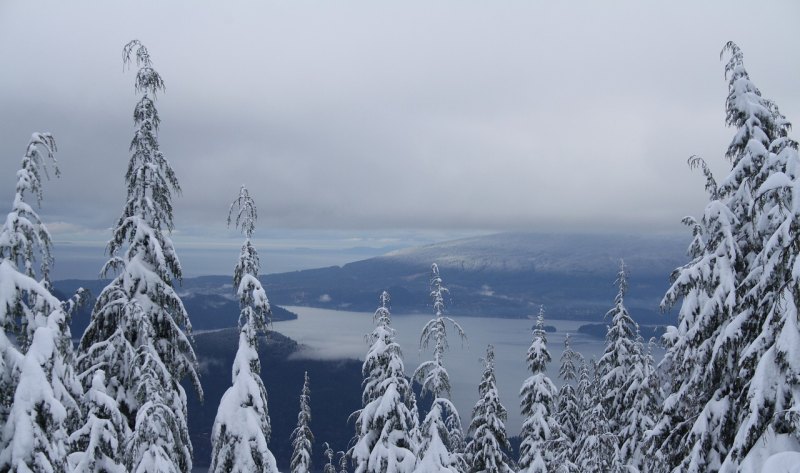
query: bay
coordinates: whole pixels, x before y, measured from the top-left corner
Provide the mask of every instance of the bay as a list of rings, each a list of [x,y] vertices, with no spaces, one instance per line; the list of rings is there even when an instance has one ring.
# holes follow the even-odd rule
[[[526,366],[525,357],[531,342],[534,319],[507,319],[487,317],[460,317],[456,314],[449,314],[464,330],[468,338],[463,344],[450,326],[447,334],[450,348],[445,357],[445,366],[450,376],[452,387],[451,397],[466,428],[478,395],[477,387],[483,371],[482,360],[490,343],[494,346],[497,383],[501,401],[510,415],[506,424],[509,436],[518,435],[522,422],[519,410],[519,390],[524,380],[530,375]],[[295,320],[274,322],[273,329],[299,342],[304,347],[294,356],[312,359],[341,359],[346,358],[362,360],[368,348],[365,337],[374,328],[373,313],[341,311],[295,306],[285,307],[299,315]],[[588,323],[597,323],[601,320],[574,321],[545,319],[545,325],[554,326],[557,331],[547,333],[548,348],[553,359],[548,368],[548,374],[557,385],[561,384],[557,378],[565,337],[569,332],[572,347],[588,360],[597,359],[604,349],[604,340],[576,332],[579,326]],[[406,375],[411,375],[420,363],[431,358],[431,350],[419,350],[419,336],[423,327],[433,316],[423,314],[392,314],[392,325],[396,332],[396,339],[403,351]]]

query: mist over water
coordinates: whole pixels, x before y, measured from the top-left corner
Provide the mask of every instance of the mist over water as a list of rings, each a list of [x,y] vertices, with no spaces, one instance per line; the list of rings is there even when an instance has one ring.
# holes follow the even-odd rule
[[[507,431],[510,436],[518,434],[521,428],[518,392],[524,380],[530,375],[526,366],[525,357],[532,338],[532,327],[536,321],[529,319],[507,319],[472,317],[460,317],[456,314],[447,314],[461,325],[469,338],[463,345],[449,325],[447,334],[450,348],[445,357],[445,365],[451,378],[452,390],[451,397],[462,418],[462,424],[468,425],[473,406],[477,400],[477,389],[483,369],[481,358],[485,355],[487,344],[494,344],[495,350],[497,383],[501,401],[508,411]],[[372,313],[338,311],[305,307],[286,307],[299,315],[296,320],[275,322],[272,328],[305,346],[298,356],[313,359],[333,359],[350,358],[362,360],[367,350],[365,335],[371,332],[374,326]],[[582,321],[550,320],[545,319],[545,325],[556,326],[557,332],[547,333],[548,348],[553,360],[548,366],[548,374],[557,385],[562,384],[557,378],[566,334],[571,334],[571,346],[588,360],[599,357],[604,348],[604,340],[577,333],[578,327],[584,324],[601,322],[600,320]],[[419,351],[419,335],[425,323],[431,319],[433,315],[413,314],[392,314],[392,325],[396,332],[396,339],[403,351],[406,375],[411,375],[420,363],[431,358],[431,350]],[[660,349],[655,355],[659,361],[663,353]]]

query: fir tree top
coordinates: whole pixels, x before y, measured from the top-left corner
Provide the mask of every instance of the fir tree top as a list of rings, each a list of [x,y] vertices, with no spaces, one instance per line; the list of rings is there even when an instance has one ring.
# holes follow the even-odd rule
[[[126,172],[127,200],[108,248],[110,254],[114,257],[126,242],[130,243],[125,260],[130,261],[139,255],[158,275],[164,283],[170,285],[173,277],[180,280],[182,275],[181,266],[170,240],[161,232],[164,228],[170,232],[174,229],[172,197],[173,192],[180,193],[180,187],[173,169],[160,150],[158,135],[160,120],[155,104],[157,92],[165,90],[163,80],[158,72],[153,68],[149,53],[144,45],[137,40],[132,40],[123,49],[123,63],[126,68],[134,63],[139,67],[135,80],[135,90],[141,97],[134,109],[134,124],[136,128],[129,148],[132,154]],[[112,257],[103,272],[116,269],[122,265],[122,261]]]
[[[472,439],[466,448],[467,461],[470,473],[509,473],[513,471],[509,465],[503,449],[510,450],[510,445],[507,438],[504,422],[507,417],[507,411],[500,402],[494,370],[494,347],[489,344],[484,361],[485,365],[483,374],[479,386],[479,401],[474,405],[472,418],[469,429]]]
[[[564,342],[564,350],[560,359],[561,363],[559,377],[564,380],[568,384],[577,379],[577,369],[575,365],[575,360],[577,357],[575,352],[572,348],[570,342],[571,338],[570,334],[566,334]]]
[[[546,332],[544,328],[544,307],[541,305],[537,320],[536,325],[533,331],[533,339],[527,353],[527,361],[529,370],[535,374],[544,372],[546,368],[546,364],[551,361],[551,356],[547,348]]]
[[[51,250],[52,244],[49,232],[32,206],[25,202],[25,194],[29,193],[35,196],[37,203],[41,206],[42,194],[42,173],[48,178],[47,161],[52,161],[55,176],[60,175],[55,157],[56,143],[51,133],[32,133],[32,135],[19,169],[16,174],[17,180],[12,208],[0,230],[0,259],[6,259],[12,262],[29,277],[35,277],[34,263],[36,259],[35,246],[39,249],[40,270],[42,280],[49,284],[49,271],[52,261]]]
[[[311,470],[311,460],[312,448],[314,437],[309,426],[311,420],[310,397],[310,390],[308,372],[304,373],[304,383],[301,391],[300,400],[300,409],[297,418],[297,426],[292,433],[292,443],[293,451],[290,463],[290,471],[293,473],[309,473]]]
[[[435,262],[431,267],[430,292],[435,317],[424,326],[420,336],[420,348],[425,349],[433,341],[433,360],[427,361],[421,364],[414,373],[414,379],[420,382],[423,393],[430,393],[435,398],[445,395],[449,396],[451,386],[448,373],[444,366],[443,357],[449,346],[447,338],[447,325],[450,324],[462,341],[466,340],[466,336],[461,326],[451,318],[443,315],[444,309],[444,294],[450,292],[444,287],[439,271],[438,266]]]

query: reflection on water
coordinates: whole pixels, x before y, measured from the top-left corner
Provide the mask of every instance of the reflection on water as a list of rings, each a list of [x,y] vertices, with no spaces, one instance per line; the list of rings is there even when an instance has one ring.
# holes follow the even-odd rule
[[[516,435],[521,429],[518,393],[523,381],[529,376],[524,360],[531,341],[533,320],[450,316],[462,326],[469,340],[462,345],[452,330],[447,331],[451,350],[445,355],[445,364],[451,379],[453,400],[466,426],[469,422],[472,408],[477,400],[477,388],[482,372],[481,359],[489,343],[495,345],[496,373],[500,398],[510,415],[506,426],[510,435]],[[357,358],[362,360],[367,348],[364,336],[374,328],[371,313],[351,312],[301,307],[286,307],[299,315],[297,320],[274,322],[274,329],[306,346],[301,356],[316,359]],[[548,367],[548,373],[556,384],[560,386],[560,381],[556,379],[565,336],[569,332],[573,349],[582,353],[587,359],[599,357],[604,348],[604,340],[576,333],[580,325],[599,321],[567,321],[546,319],[544,324],[556,327],[557,332],[547,334],[548,345],[553,361]],[[432,316],[419,314],[409,315],[393,314],[392,324],[396,331],[396,338],[403,351],[406,373],[410,375],[419,364],[431,357],[430,350],[419,352],[419,337],[421,329]]]

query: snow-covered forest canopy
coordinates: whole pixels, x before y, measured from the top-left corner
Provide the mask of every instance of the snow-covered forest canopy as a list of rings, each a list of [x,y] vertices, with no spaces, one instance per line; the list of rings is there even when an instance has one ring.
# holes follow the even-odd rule
[[[94,303],[88,327],[74,345],[70,316],[87,299],[84,291],[59,299],[52,286],[53,240],[37,209],[46,203],[46,177],[58,177],[56,138],[48,133],[33,133],[21,160],[9,212],[0,231],[0,472],[191,472],[196,450],[211,450],[210,472],[277,472],[279,467],[270,445],[292,445],[290,472],[363,473],[652,472],[753,472],[800,473],[800,156],[790,123],[773,100],[763,95],[746,70],[743,51],[732,41],[722,51],[727,91],[724,120],[733,135],[724,154],[731,166],[727,175],[715,176],[703,157],[691,156],[687,165],[701,173],[709,200],[701,216],[683,219],[692,237],[685,264],[675,269],[660,306],[679,309],[678,325],[668,327],[662,339],[645,340],[626,303],[630,276],[623,260],[614,278],[618,295],[607,303],[605,348],[599,359],[587,359],[571,347],[569,336],[559,354],[548,344],[546,308],[540,307],[524,359],[531,376],[519,380],[519,407],[502,405],[497,384],[494,346],[487,347],[472,413],[457,412],[446,355],[470,336],[448,312],[446,276],[434,260],[425,269],[433,318],[420,329],[418,349],[431,357],[414,368],[407,366],[393,326],[389,287],[374,295],[377,304],[362,366],[361,408],[341,415],[355,429],[349,444],[314,452],[314,372],[305,373],[292,437],[276,438],[268,411],[270,385],[264,382],[258,342],[270,330],[271,304],[260,279],[261,259],[253,239],[258,215],[254,196],[242,185],[228,213],[227,224],[243,232],[244,240],[232,276],[232,292],[239,304],[238,344],[227,389],[219,404],[208,446],[191,443],[185,385],[203,398],[202,380],[189,314],[179,292],[183,271],[172,236],[175,226],[173,199],[182,192],[178,177],[160,146],[158,105],[164,96],[165,83],[145,45],[135,39],[123,47],[123,64],[134,79],[133,131],[127,165],[119,164],[125,183],[123,208],[112,229],[102,273],[111,278]],[[523,419],[519,448],[512,447],[506,425],[509,409],[519,409]],[[658,364],[652,354],[659,345],[667,352]]]

